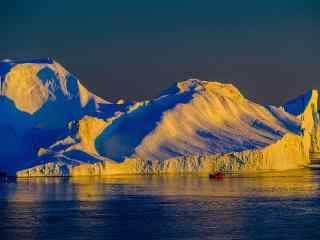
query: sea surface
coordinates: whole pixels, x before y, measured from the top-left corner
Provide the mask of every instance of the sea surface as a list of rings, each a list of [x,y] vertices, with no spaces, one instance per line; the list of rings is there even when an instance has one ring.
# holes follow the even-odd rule
[[[229,176],[222,181],[210,180],[206,177],[186,176],[125,176],[109,178],[43,178],[19,179],[16,183],[0,184],[0,239],[47,239],[198,239],[320,239],[320,171],[305,170],[238,176]]]

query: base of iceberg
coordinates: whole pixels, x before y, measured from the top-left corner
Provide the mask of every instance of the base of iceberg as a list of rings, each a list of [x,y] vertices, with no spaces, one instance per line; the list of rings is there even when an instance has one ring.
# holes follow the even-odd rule
[[[92,176],[103,175],[108,176],[112,175],[133,174],[187,174],[189,173],[202,175],[214,172],[240,172],[275,171],[295,169],[305,167],[309,165],[309,146],[304,136],[299,136],[291,134],[286,134],[282,139],[271,145],[262,149],[252,150],[223,154],[208,155],[188,156],[178,157],[165,160],[151,160],[147,161],[140,158],[133,158],[127,159],[120,163],[109,160],[106,160],[99,163],[85,163],[77,165],[72,165],[57,161],[41,165],[28,169],[17,172],[18,177],[55,176]]]

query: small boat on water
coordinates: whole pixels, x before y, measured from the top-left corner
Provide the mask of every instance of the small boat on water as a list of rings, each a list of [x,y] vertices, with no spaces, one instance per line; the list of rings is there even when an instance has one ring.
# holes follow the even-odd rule
[[[223,172],[216,172],[218,173],[210,174],[209,173],[209,178],[212,179],[219,180],[223,180],[225,176]]]

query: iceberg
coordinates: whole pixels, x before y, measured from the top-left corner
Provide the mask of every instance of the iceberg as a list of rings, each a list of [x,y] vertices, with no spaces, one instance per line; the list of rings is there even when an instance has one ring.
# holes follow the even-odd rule
[[[179,174],[183,173],[206,174],[216,171],[233,172],[249,172],[275,170],[285,170],[306,167],[310,162],[309,153],[320,151],[320,137],[318,107],[318,90],[311,90],[279,107],[258,104],[244,97],[235,86],[214,81],[206,81],[191,79],[174,84],[152,100],[136,102],[127,102],[121,99],[115,103],[103,100],[86,89],[77,78],[51,58],[21,61],[5,60],[0,63],[0,78],[1,82],[0,111],[3,116],[0,121],[0,128],[4,137],[0,141],[0,170],[22,177],[43,176],[74,176],[128,174]]]

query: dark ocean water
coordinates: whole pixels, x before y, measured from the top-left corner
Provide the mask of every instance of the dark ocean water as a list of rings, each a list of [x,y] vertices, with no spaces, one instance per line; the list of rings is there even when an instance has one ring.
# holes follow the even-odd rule
[[[245,177],[234,176],[221,181],[210,180],[205,177],[179,176],[171,176],[100,178],[45,178],[23,179],[11,184],[0,184],[0,239],[44,239],[48,240],[53,239],[292,239],[320,239],[320,172],[307,170],[253,175]]]

